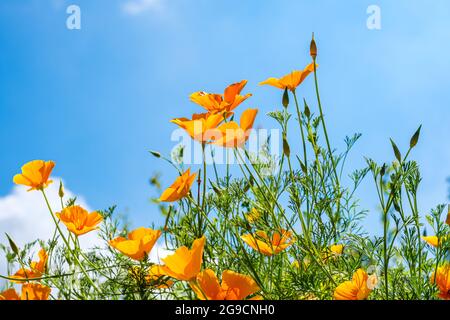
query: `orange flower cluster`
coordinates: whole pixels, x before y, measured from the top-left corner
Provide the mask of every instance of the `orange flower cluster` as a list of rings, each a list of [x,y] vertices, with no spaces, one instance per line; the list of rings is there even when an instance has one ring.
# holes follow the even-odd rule
[[[46,271],[48,256],[47,252],[42,248],[39,252],[39,261],[32,261],[29,269],[24,267],[18,270],[11,278],[15,279],[14,282],[23,283],[22,290],[20,295],[12,288],[0,293],[0,300],[48,300],[51,290],[49,287],[40,284],[39,282]]]
[[[228,86],[222,94],[216,94],[203,92],[203,91],[192,93],[190,97],[191,101],[203,107],[208,112],[199,114],[194,114],[191,119],[185,118],[176,118],[171,121],[187,132],[193,139],[202,143],[202,144],[211,143],[225,147],[235,148],[240,147],[247,141],[257,113],[257,109],[248,109],[241,115],[240,125],[233,121],[226,122],[227,118],[232,115],[234,109],[252,95],[250,94],[242,95],[240,94],[247,83],[246,79]],[[220,125],[224,120],[224,124]]]

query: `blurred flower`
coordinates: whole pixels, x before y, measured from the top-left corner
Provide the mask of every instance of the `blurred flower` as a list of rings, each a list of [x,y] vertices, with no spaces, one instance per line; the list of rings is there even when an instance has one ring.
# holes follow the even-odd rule
[[[255,118],[257,114],[258,110],[256,109],[247,109],[242,113],[240,120],[240,125],[233,121],[228,122],[221,125],[216,129],[221,133],[213,135],[213,144],[220,145],[224,147],[241,147],[248,139],[250,135],[250,132],[253,126]]]
[[[250,212],[245,215],[246,220],[250,223],[254,223],[259,219],[261,215],[257,209],[256,208],[252,208]]]
[[[340,244],[336,244],[331,246],[330,245],[330,249],[333,254],[337,255],[341,255],[343,253],[344,245]]]
[[[20,298],[15,289],[13,288],[11,288],[7,290],[0,293],[0,301],[5,300],[20,300]]]
[[[223,121],[225,116],[221,113],[204,113],[200,114],[194,114],[191,119],[183,118],[177,118],[170,121],[176,124],[187,132],[191,137],[193,139],[202,143],[207,142],[213,139],[218,133],[215,129]]]
[[[51,290],[49,287],[42,285],[38,283],[27,283],[22,286],[22,290],[20,299],[23,300],[48,300]]]
[[[146,276],[146,281],[151,284],[151,285],[156,284],[157,288],[162,289],[170,288],[174,283],[174,281],[164,279],[165,275],[166,276],[160,265],[153,265],[149,270],[147,275]]]
[[[161,260],[166,264],[161,266],[160,267],[159,271],[162,275],[166,275],[179,280],[186,281],[190,281],[194,279],[200,271],[203,257],[203,252],[206,239],[204,236],[193,242],[191,250],[190,250],[185,246],[178,248],[175,253]]]
[[[222,283],[220,284],[218,279],[213,270],[207,269],[197,275],[196,282],[192,282],[189,284],[200,300],[243,300],[260,290],[259,287],[253,279],[249,276],[237,273],[226,269],[222,274]],[[254,298],[258,299],[261,297],[256,297]]]
[[[438,287],[439,291],[438,297],[445,300],[450,300],[450,263],[445,265],[438,268],[436,273],[433,273],[430,279],[431,283],[436,283],[437,287]]]
[[[39,257],[39,261],[35,261],[31,262],[30,266],[31,268],[29,269],[20,268],[17,272],[11,277],[19,280],[31,280],[42,277],[42,276],[45,272],[46,267],[48,258],[48,254],[43,248],[39,251],[38,255]],[[23,282],[21,281],[16,281],[19,282]]]
[[[111,246],[132,259],[140,261],[147,257],[154,246],[157,240],[161,234],[161,230],[153,230],[149,228],[140,227],[136,229],[128,234],[128,239],[121,237],[108,241]]]
[[[41,190],[47,187],[53,181],[49,179],[50,175],[55,165],[53,161],[34,160],[23,165],[21,169],[22,173],[20,174],[16,174],[13,179],[14,183],[20,185],[25,185],[31,188],[27,191],[36,190]]]
[[[354,274],[351,281],[346,281],[341,284],[335,289],[334,296],[335,300],[364,300],[368,297],[372,290],[368,286],[368,274],[362,269],[358,269]]]
[[[422,239],[432,246],[435,247],[437,247],[441,245],[442,243],[443,242],[447,241],[448,237],[449,236],[445,236],[440,238],[436,236],[422,236]]]
[[[274,77],[269,78],[264,81],[259,83],[259,85],[270,85],[284,90],[286,88],[294,92],[297,87],[302,83],[311,72],[314,72],[314,63],[310,63],[303,71],[296,70],[280,78],[272,78]],[[317,69],[317,63],[316,66]]]
[[[84,209],[77,205],[64,208],[62,212],[56,214],[57,217],[64,223],[68,230],[78,236],[85,234],[93,230],[98,229],[98,225],[103,221],[103,217],[96,211],[89,213]]]
[[[190,174],[190,167],[180,176],[176,179],[174,183],[163,192],[158,201],[165,202],[174,202],[179,200],[184,197],[188,194],[193,183],[196,177],[196,173]]]
[[[233,110],[240,104],[244,101],[251,96],[251,94],[247,94],[243,96],[239,94],[247,83],[247,80],[243,80],[240,82],[231,84],[225,89],[224,94],[212,94],[204,92],[196,92],[191,94],[190,97],[191,101],[205,108],[209,112],[214,113],[229,112]]]
[[[291,232],[285,230],[281,230],[273,233],[272,237],[269,238],[266,232],[262,231],[258,231],[254,234],[245,234],[240,237],[251,247],[261,253],[267,256],[271,256],[279,253],[284,250],[292,244],[293,240]]]

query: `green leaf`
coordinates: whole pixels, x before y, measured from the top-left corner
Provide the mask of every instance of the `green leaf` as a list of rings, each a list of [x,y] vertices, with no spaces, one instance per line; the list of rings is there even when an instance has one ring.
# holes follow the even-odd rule
[[[410,143],[410,148],[414,148],[417,145],[419,138],[422,125],[420,125],[416,132],[414,134],[411,138]]]
[[[396,158],[401,164],[402,160],[401,154],[397,146],[393,140],[391,139],[390,139],[394,152]]]

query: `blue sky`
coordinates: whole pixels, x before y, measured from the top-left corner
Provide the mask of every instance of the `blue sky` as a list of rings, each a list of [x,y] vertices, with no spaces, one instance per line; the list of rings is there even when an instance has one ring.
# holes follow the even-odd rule
[[[411,156],[420,163],[423,177],[420,206],[425,214],[430,207],[447,201],[446,177],[450,175],[449,125],[450,105],[450,5],[449,1],[401,0],[298,1],[278,0],[252,1],[224,0],[146,0],[126,1],[2,0],[0,4],[0,184],[0,197],[7,196],[13,188],[12,177],[24,162],[34,159],[54,159],[57,164],[54,175],[63,177],[71,191],[82,196],[95,209],[117,204],[120,212],[127,212],[136,225],[162,221],[156,209],[148,200],[155,195],[147,180],[154,172],[162,172],[165,186],[177,175],[167,164],[150,156],[147,151],[153,149],[168,154],[173,146],[170,136],[175,126],[168,121],[173,117],[186,116],[200,109],[188,100],[189,93],[200,90],[220,93],[227,84],[245,79],[249,81],[245,91],[254,94],[243,106],[260,108],[256,124],[267,129],[276,126],[264,113],[280,107],[280,91],[256,84],[270,76],[278,76],[309,64],[308,50],[311,33],[315,32],[319,48],[320,87],[332,143],[342,148],[344,136],[360,131],[363,135],[350,157],[349,167],[362,168],[365,155],[381,162],[393,159],[388,137],[393,138],[405,153],[409,138],[419,125],[423,125],[421,141]],[[372,212],[366,223],[370,225],[378,223],[373,186],[368,178],[357,194],[362,200],[361,204]],[[66,6],[77,3],[81,9],[81,30],[67,30],[66,25]],[[381,30],[368,30],[366,9],[372,3],[381,7]],[[297,92],[315,106],[312,79],[307,79]],[[126,10],[128,3],[138,3],[135,11]]]

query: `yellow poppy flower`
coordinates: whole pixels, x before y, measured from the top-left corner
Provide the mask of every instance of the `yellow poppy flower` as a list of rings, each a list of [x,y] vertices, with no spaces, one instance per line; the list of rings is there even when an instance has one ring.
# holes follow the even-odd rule
[[[147,257],[161,234],[161,230],[153,230],[149,228],[140,227],[129,233],[127,239],[123,237],[119,237],[115,239],[108,241],[111,246],[132,259],[140,261]]]
[[[271,236],[270,239],[266,232],[262,231],[258,231],[254,234],[245,234],[240,237],[251,247],[255,250],[267,256],[271,256],[279,253],[284,250],[294,242],[291,232],[284,230],[273,232],[272,238]]]
[[[98,225],[103,221],[103,217],[97,212],[93,212],[89,213],[84,209],[79,206],[76,205],[65,208],[62,212],[56,214],[56,216],[64,223],[68,230],[78,236],[85,234],[93,230],[98,229]]]
[[[194,114],[191,119],[183,118],[177,118],[170,121],[176,124],[187,132],[191,137],[193,139],[202,143],[208,142],[213,139],[219,133],[214,129],[223,121],[225,116],[221,113],[204,113],[200,114]]]
[[[176,179],[174,183],[163,192],[158,201],[165,202],[174,202],[179,200],[184,197],[188,194],[193,183],[196,177],[196,173],[190,174],[190,167],[180,176]]]
[[[254,223],[259,219],[261,215],[257,209],[256,208],[252,208],[250,212],[245,215],[246,220],[250,223]]]
[[[368,297],[372,290],[368,286],[368,281],[369,277],[367,273],[362,269],[358,269],[354,274],[351,281],[346,281],[341,284],[335,289],[334,296],[335,300],[364,300]]]
[[[438,236],[422,236],[422,239],[432,246],[435,247],[441,246],[442,242],[446,242],[448,238],[448,236],[444,236],[441,238],[436,237]]]
[[[249,137],[258,111],[257,109],[246,109],[243,113],[240,119],[240,125],[233,121],[228,122],[223,124],[217,128],[218,133],[213,136],[212,144],[219,145],[225,147],[229,147],[233,148],[240,147],[245,144]]]
[[[234,272],[226,269],[222,274],[222,283],[220,284],[218,279],[213,270],[207,269],[197,275],[196,282],[192,282],[189,284],[200,300],[243,300],[260,290],[259,286],[255,282],[252,277]]]
[[[310,63],[305,69],[301,71],[300,70],[296,70],[280,78],[272,78],[274,77],[269,78],[264,81],[259,83],[259,85],[270,85],[282,89],[288,89],[294,91],[306,78],[311,72],[314,72],[314,63]],[[316,66],[317,68],[317,63]]]
[[[224,94],[212,94],[204,92],[196,92],[191,94],[190,97],[191,101],[205,108],[208,112],[215,113],[229,112],[233,110],[240,104],[244,101],[251,96],[251,94],[241,95],[239,94],[247,83],[247,80],[243,80],[240,82],[231,84],[225,89]]]
[[[170,255],[163,259],[164,265],[162,265],[158,271],[162,275],[166,275],[175,279],[183,281],[190,281],[194,279],[200,271],[202,263],[204,246],[207,239],[203,236],[193,242],[191,250],[189,250],[185,245],[177,249],[174,254]]]
[[[20,300],[20,296],[17,293],[15,289],[11,288],[12,289],[9,289],[0,293],[0,301],[5,300]]]
[[[439,267],[438,268],[436,273],[433,273],[430,279],[431,283],[436,283],[437,287],[438,287],[439,291],[438,297],[445,300],[450,300],[450,264],[446,264],[446,265]]]
[[[48,300],[51,290],[49,287],[42,285],[38,283],[27,283],[22,286],[22,290],[20,298],[22,300]]]
[[[20,268],[17,272],[11,277],[19,280],[31,280],[42,277],[42,276],[45,272],[46,267],[48,258],[48,254],[43,248],[39,251],[38,255],[39,257],[39,261],[35,261],[31,262],[30,266],[31,268],[29,269]],[[22,281],[16,281],[19,282],[24,282]]]
[[[13,181],[15,184],[28,186],[29,187],[28,191],[35,190],[41,190],[47,187],[53,181],[49,179],[50,175],[55,165],[53,161],[34,160],[23,165],[21,169],[22,173],[14,175]]]

